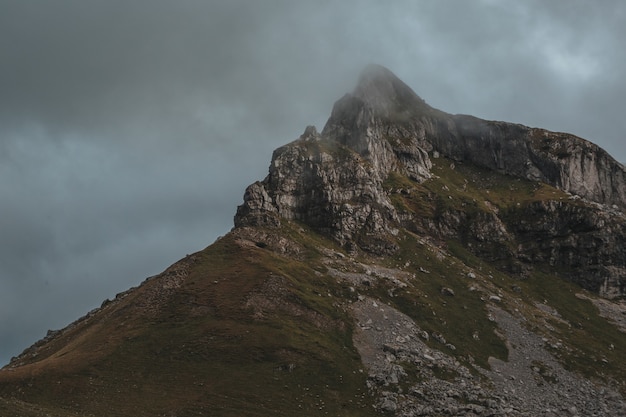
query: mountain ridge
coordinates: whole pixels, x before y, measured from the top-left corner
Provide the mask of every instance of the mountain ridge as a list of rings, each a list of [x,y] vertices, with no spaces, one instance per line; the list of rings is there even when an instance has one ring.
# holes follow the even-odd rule
[[[623,167],[596,146],[573,136],[442,112],[432,108],[384,66],[369,66],[364,70],[354,90],[337,101],[322,132],[309,125],[297,140],[274,150],[267,177],[248,186],[234,219],[234,229],[206,248],[184,258],[137,287],[121,293],[62,330],[51,331],[0,371],[0,412],[5,415],[66,417],[80,415],[108,416],[197,415],[238,416],[287,415],[399,416],[430,415],[489,416],[623,415],[626,411],[626,364],[620,349],[625,346],[624,315],[626,221],[623,210]]]
[[[391,253],[397,249],[394,236],[399,226],[411,228],[414,222],[402,220],[384,185],[391,175],[399,174],[419,183],[431,178],[432,157],[441,155],[457,163],[468,163],[526,180],[546,183],[569,194],[567,198],[579,198],[610,206],[598,210],[617,220],[626,206],[626,170],[603,150],[590,142],[567,134],[554,133],[517,124],[486,121],[469,116],[453,116],[432,108],[385,67],[369,66],[361,76],[353,94],[347,94],[337,102],[321,134],[311,127],[297,140],[274,151],[267,179],[249,186],[235,217],[235,225],[277,225],[281,218],[301,221],[334,238],[343,245],[358,247],[374,253]],[[624,239],[623,226],[620,233],[603,233],[603,224],[615,222],[602,215],[578,209],[578,217],[584,217],[593,241],[618,240],[609,246],[611,254],[605,254],[606,247],[597,242],[592,248],[592,258],[612,258],[610,262],[598,266],[598,260],[591,259],[571,278],[586,288],[610,296],[623,296],[626,262],[619,248]],[[483,222],[495,222],[501,226],[492,236],[484,236],[483,240],[499,246],[503,241],[528,240],[526,233],[514,224],[508,232],[497,215],[487,209]],[[527,268],[531,262],[518,261],[538,256],[510,248],[510,271]],[[556,209],[541,207],[523,207],[537,215]],[[449,229],[461,229],[463,221],[456,219],[454,225],[444,225]],[[558,255],[547,261],[553,264],[567,262]],[[547,238],[559,238],[564,230],[554,230]],[[447,237],[423,225],[420,229]],[[559,246],[558,252],[567,250]]]

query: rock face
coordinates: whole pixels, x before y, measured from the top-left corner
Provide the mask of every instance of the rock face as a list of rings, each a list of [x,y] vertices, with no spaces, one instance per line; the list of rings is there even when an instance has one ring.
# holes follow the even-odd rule
[[[510,230],[514,233],[519,244],[516,256],[526,264],[548,264],[552,267],[567,270],[568,278],[589,290],[609,298],[619,297],[625,295],[626,275],[626,254],[623,249],[626,244],[626,219],[622,213],[612,210],[607,210],[597,206],[578,205],[559,201],[541,201],[529,205],[523,209],[511,209]]]
[[[442,239],[461,238],[468,242],[475,241],[471,250],[479,256],[508,264],[507,270],[524,275],[537,261],[568,269],[567,277],[588,289],[610,297],[623,295],[626,282],[626,257],[623,251],[625,236],[623,212],[626,208],[626,169],[601,148],[576,136],[502,122],[485,121],[471,116],[447,114],[431,107],[385,67],[373,65],[365,68],[354,91],[336,102],[329,120],[320,135],[314,127],[308,127],[301,138],[274,151],[268,177],[248,187],[235,219],[235,226],[279,226],[281,218],[299,221],[334,239],[351,250],[361,249],[374,254],[392,254],[398,247],[395,237],[399,228],[422,231]],[[437,218],[428,218],[416,213],[399,212],[391,200],[392,192],[385,184],[392,175],[405,177],[418,184],[432,178],[432,156],[441,156],[457,163],[467,164],[524,180],[545,183],[574,196],[571,203],[537,202],[529,205],[471,213],[464,209],[438,208]]]
[[[469,161],[491,169],[496,169],[512,175],[548,183],[560,189],[603,204],[616,205],[626,209],[626,171],[622,165],[616,161],[602,149],[590,142],[569,134],[551,132],[508,123],[484,121],[470,116],[454,115],[456,130],[455,136],[438,135],[433,141],[441,152],[455,159]]]
[[[264,181],[253,184],[246,191],[243,205],[239,207],[235,221],[235,226],[275,226],[280,224],[280,219],[297,220],[333,237],[343,244],[358,242],[364,247],[379,251],[392,250],[391,243],[386,237],[394,232],[391,228],[395,218],[395,210],[382,189],[382,183],[385,177],[381,167],[375,167],[376,161],[321,137],[313,127],[309,127],[299,140],[278,149],[273,154],[269,175]]]

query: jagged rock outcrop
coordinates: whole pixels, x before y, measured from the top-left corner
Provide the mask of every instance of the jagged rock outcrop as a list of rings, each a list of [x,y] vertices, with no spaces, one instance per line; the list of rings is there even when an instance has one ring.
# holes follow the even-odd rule
[[[235,218],[235,225],[277,225],[280,217],[298,220],[322,232],[334,237],[341,243],[349,246],[355,243],[363,249],[378,253],[388,253],[394,250],[393,236],[396,232],[397,214],[382,186],[391,171],[399,172],[416,181],[422,181],[430,177],[431,162],[428,153],[428,142],[414,140],[414,128],[406,128],[395,122],[406,116],[405,109],[420,108],[427,112],[432,111],[413,91],[384,68],[372,66],[364,72],[354,93],[345,96],[337,102],[321,135],[310,126],[299,139],[274,151],[269,174],[262,183],[256,183],[249,187]]]
[[[235,226],[277,226],[281,218],[300,221],[348,246],[356,243],[364,249],[380,253],[393,251],[395,246],[391,237],[398,231],[393,228],[397,220],[395,210],[382,187],[388,168],[379,160],[357,151],[357,147],[349,147],[320,136],[313,127],[309,127],[300,139],[276,150],[273,155],[269,174],[265,180],[251,185],[246,191],[243,205],[239,207],[235,219]],[[372,152],[376,157],[379,152]]]

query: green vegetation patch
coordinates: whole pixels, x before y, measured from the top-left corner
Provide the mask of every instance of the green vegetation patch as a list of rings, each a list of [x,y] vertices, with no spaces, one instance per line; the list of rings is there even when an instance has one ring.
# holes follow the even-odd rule
[[[558,315],[548,323],[553,331],[540,322],[535,324],[535,330],[543,331],[550,339],[563,341],[551,351],[564,365],[568,369],[579,373],[586,377],[597,378],[605,380],[626,381],[626,357],[624,357],[622,347],[626,346],[626,335],[601,316],[591,301],[577,297],[576,294],[584,291],[578,286],[547,272],[535,271],[530,278],[519,283],[524,293],[534,300],[552,308]],[[626,392],[626,387],[622,384],[622,392]]]
[[[407,233],[400,239],[401,249],[394,257],[388,260],[388,267],[397,267],[401,265],[409,265],[405,270],[415,273],[415,278],[411,280],[406,288],[390,290],[389,284],[381,281],[369,291],[372,295],[392,305],[410,317],[424,330],[431,334],[442,334],[448,344],[439,343],[432,336],[429,342],[432,347],[455,356],[467,364],[474,362],[484,368],[489,369],[488,360],[489,356],[507,360],[508,350],[504,342],[496,333],[496,324],[489,320],[485,301],[481,298],[484,294],[474,288],[475,282],[467,276],[467,265],[448,256],[441,258],[414,235]],[[444,288],[452,291],[455,295],[450,295]],[[446,345],[451,343],[454,349]]]
[[[320,415],[373,416],[372,400],[366,392],[366,374],[361,372],[360,358],[352,343],[352,321],[339,302],[346,289],[324,273],[325,267],[318,263],[318,235],[298,242],[304,250],[300,260],[285,257],[253,244],[244,245],[231,233],[204,250],[191,256],[189,275],[179,287],[153,306],[144,301],[153,312],[124,325],[134,327],[112,352],[100,360],[86,363],[71,372],[45,373],[23,385],[22,398],[70,415],[117,416],[146,416],[174,414],[180,416],[208,415],[217,416],[316,416]],[[296,225],[286,233],[296,240],[301,233]],[[159,280],[155,279],[144,284],[159,291]],[[0,410],[10,408],[0,401]],[[272,284],[274,279],[279,285],[275,288]],[[129,303],[136,298],[128,296]]]

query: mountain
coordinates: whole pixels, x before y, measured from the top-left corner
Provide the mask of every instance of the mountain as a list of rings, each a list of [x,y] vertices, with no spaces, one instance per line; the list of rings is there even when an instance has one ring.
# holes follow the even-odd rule
[[[310,125],[298,139],[273,152],[267,177],[247,187],[230,232],[205,249],[185,257],[160,274],[110,300],[62,330],[51,331],[0,371],[0,415],[15,416],[377,416],[499,416],[626,415],[626,364],[625,243],[626,169],[599,147],[572,135],[435,110],[386,68],[373,65],[364,69],[353,92],[338,100],[322,133]]]

